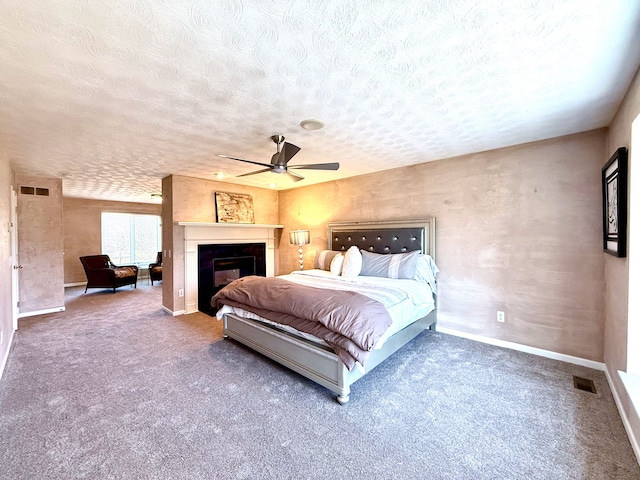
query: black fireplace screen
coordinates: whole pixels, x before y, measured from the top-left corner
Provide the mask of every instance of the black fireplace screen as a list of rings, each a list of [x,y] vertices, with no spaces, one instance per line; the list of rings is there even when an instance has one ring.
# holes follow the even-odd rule
[[[215,316],[216,309],[210,306],[211,298],[215,293],[233,280],[248,275],[255,275],[266,276],[266,262],[265,255],[267,246],[263,243],[249,243],[245,244],[223,244],[199,245],[198,250],[199,273],[198,282],[198,310]]]

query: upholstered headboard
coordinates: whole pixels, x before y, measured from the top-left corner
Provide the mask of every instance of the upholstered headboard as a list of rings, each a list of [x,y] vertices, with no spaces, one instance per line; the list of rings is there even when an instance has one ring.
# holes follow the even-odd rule
[[[329,223],[328,228],[328,248],[332,250],[345,251],[351,246],[355,245],[361,249],[381,254],[400,253],[418,250],[430,255],[435,259],[435,217],[424,220],[396,221],[364,222],[351,222]]]

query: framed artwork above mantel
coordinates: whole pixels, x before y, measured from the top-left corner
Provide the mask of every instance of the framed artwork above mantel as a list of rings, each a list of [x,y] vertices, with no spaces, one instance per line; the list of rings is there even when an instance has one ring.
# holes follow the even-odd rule
[[[626,147],[619,147],[602,169],[603,220],[603,246],[605,252],[617,257],[626,257],[627,237],[627,206],[628,156]]]
[[[216,222],[223,223],[235,223],[254,224],[254,215],[253,200],[251,196],[246,194],[223,192],[215,192]]]

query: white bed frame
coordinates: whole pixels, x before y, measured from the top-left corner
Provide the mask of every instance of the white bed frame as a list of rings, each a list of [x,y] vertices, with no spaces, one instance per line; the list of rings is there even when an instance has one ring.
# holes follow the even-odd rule
[[[351,385],[425,330],[435,329],[436,317],[436,309],[425,317],[414,322],[395,334],[386,341],[381,349],[372,351],[367,359],[364,371],[355,366],[350,372],[332,349],[298,337],[266,324],[232,314],[225,314],[223,320],[223,338],[231,338],[291,369],[336,393],[338,403],[343,404],[348,403]],[[418,242],[421,250],[435,258],[435,217],[424,220],[404,221],[330,223],[328,227],[328,247],[335,250],[346,249],[353,244],[365,249],[382,253],[393,253],[418,249],[399,244],[409,231],[409,242],[413,241]],[[416,227],[420,233],[416,235]]]

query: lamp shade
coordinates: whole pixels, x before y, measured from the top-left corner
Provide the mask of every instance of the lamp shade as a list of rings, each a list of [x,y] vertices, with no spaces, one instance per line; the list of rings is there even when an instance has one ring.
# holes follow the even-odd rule
[[[308,230],[297,230],[289,232],[290,243],[293,245],[305,245],[310,243],[310,234]]]

